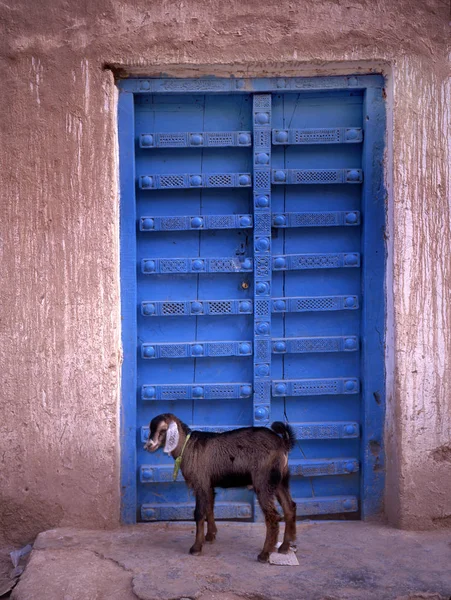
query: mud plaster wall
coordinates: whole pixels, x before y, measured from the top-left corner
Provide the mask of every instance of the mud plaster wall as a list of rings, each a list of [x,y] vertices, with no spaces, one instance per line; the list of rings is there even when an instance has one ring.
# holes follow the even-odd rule
[[[26,541],[42,529],[64,525],[110,527],[118,524],[120,502],[118,424],[121,359],[118,263],[119,255],[115,85],[112,73],[104,64],[122,67],[129,73],[187,75],[212,74],[261,76],[271,74],[297,75],[368,72],[372,67],[387,74],[388,114],[394,128],[388,139],[388,155],[387,186],[389,270],[388,276],[387,465],[386,515],[399,526],[424,528],[451,524],[451,452],[445,450],[451,439],[451,349],[449,168],[447,87],[447,2],[443,0],[349,0],[256,2],[251,0],[120,1],[106,0],[72,3],[60,0],[5,0],[0,3],[0,17],[4,35],[0,36],[0,64],[2,84],[0,170],[2,192],[0,225],[2,262],[1,315],[0,525],[12,541]]]

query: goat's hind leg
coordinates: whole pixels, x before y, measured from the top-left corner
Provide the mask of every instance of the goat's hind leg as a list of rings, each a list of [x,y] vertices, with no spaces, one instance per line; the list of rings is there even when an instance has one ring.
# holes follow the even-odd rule
[[[215,492],[212,487],[209,492],[208,502],[207,509],[207,533],[205,538],[207,542],[214,542],[216,538],[217,530],[214,518],[214,508]]]
[[[265,517],[266,531],[266,536],[263,549],[258,556],[258,561],[263,563],[268,562],[270,553],[275,551],[275,547],[278,539],[280,517],[275,506],[274,499],[274,491],[267,489],[268,490],[257,491],[258,500]]]
[[[204,528],[205,520],[207,512],[208,500],[208,495],[204,491],[196,492],[196,504],[194,513],[194,517],[196,522],[196,535],[195,542],[188,552],[193,555],[197,555],[201,554],[202,548],[204,541]]]
[[[289,476],[287,475],[282,481],[277,490],[276,495],[278,501],[283,509],[285,524],[285,528],[283,542],[279,548],[278,552],[283,553],[287,553],[290,549],[290,548],[296,540],[296,505],[291,496],[289,488]]]

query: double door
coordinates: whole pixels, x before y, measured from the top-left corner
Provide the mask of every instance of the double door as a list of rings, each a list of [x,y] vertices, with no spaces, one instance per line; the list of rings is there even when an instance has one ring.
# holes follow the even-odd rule
[[[135,496],[138,520],[191,520],[194,503],[181,475],[172,483],[173,461],[162,453],[148,454],[141,448],[148,435],[148,422],[159,413],[173,412],[191,427],[207,431],[221,431],[251,425],[268,426],[275,420],[289,421],[296,433],[297,444],[290,456],[293,495],[299,515],[359,515],[365,450],[362,446],[365,426],[363,349],[367,341],[363,324],[365,242],[362,225],[365,220],[364,178],[365,95],[363,90],[264,92],[213,94],[143,93],[134,97],[134,189],[136,228],[133,244],[135,254],[136,396]],[[251,491],[244,489],[217,490],[216,513],[218,519],[258,520],[261,516]]]

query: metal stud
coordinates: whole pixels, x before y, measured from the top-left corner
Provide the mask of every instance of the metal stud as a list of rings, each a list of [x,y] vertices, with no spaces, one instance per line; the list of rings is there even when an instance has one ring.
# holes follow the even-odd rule
[[[358,264],[359,262],[359,255],[354,253],[350,254],[345,254],[344,259],[345,264],[348,265],[353,266]]]
[[[250,345],[251,344],[243,343],[239,345],[239,353],[243,355],[245,355],[250,354],[252,349]]]
[[[261,335],[264,335],[269,333],[270,327],[268,322],[259,322],[257,326],[257,333]]]
[[[286,343],[284,342],[278,341],[280,342],[276,342],[273,347],[274,351],[278,353],[281,353],[286,351]]]
[[[270,119],[269,113],[264,112],[260,112],[255,114],[255,123],[262,125],[268,124]]]
[[[261,281],[257,283],[256,287],[256,291],[258,295],[263,295],[268,293],[270,288],[269,284],[270,283]]]
[[[143,230],[150,230],[154,228],[154,220],[151,218],[143,218],[141,222],[141,226]]]
[[[354,224],[358,222],[358,217],[357,213],[353,212],[348,212],[347,214],[346,212],[345,220],[347,224]]]
[[[281,300],[278,300],[274,302],[274,308],[278,311],[284,311],[286,307],[286,305],[285,301]]]
[[[273,221],[274,225],[278,226],[282,226],[286,224],[286,219],[284,215],[278,215],[276,216],[275,216]]]
[[[194,228],[201,228],[203,225],[203,219],[199,217],[195,217],[191,219],[191,226]]]
[[[275,391],[277,394],[278,395],[285,395],[286,393],[286,385],[284,384],[280,384],[280,383],[275,386]]]
[[[251,141],[251,138],[249,134],[241,133],[238,137],[238,143],[241,145],[249,145]]]
[[[154,183],[153,180],[153,178],[149,176],[145,176],[141,178],[141,187],[145,189],[146,188],[152,188]]]
[[[274,180],[280,182],[284,182],[286,179],[286,174],[285,172],[281,170],[277,170],[274,174]]]
[[[192,145],[198,146],[203,145],[203,136],[200,134],[192,134],[190,137],[190,141]]]
[[[261,364],[256,367],[256,372],[258,376],[263,377],[268,375],[269,373],[269,365],[267,364]]]
[[[192,266],[193,270],[199,271],[203,269],[204,267],[204,261],[198,259],[193,261]]]
[[[192,302],[191,305],[191,309],[193,313],[198,313],[203,312],[203,304],[199,302]]]
[[[275,135],[275,138],[277,142],[282,143],[286,143],[288,140],[288,133],[289,132],[281,130],[283,131],[277,131]]]
[[[251,395],[252,391],[252,390],[251,386],[241,386],[240,391],[240,396],[243,397],[248,397]]]
[[[244,302],[240,302],[239,308],[240,312],[250,312],[252,308],[252,307],[251,303],[247,301],[242,301]]]
[[[270,242],[269,238],[259,238],[256,243],[256,249],[263,252],[268,250],[270,247]]]
[[[254,412],[255,418],[255,420],[260,421],[261,421],[265,420],[269,418],[269,412],[267,408],[262,406],[257,406]]]
[[[269,163],[269,155],[266,153],[261,152],[256,155],[256,163],[258,164],[265,165]]]
[[[143,303],[142,310],[143,314],[147,315],[151,315],[155,313],[155,305],[151,303],[145,303],[144,305]]]
[[[204,349],[203,345],[199,344],[197,344],[192,347],[192,355],[195,356],[200,356],[204,354]]]
[[[153,135],[148,134],[141,136],[141,145],[144,147],[148,147],[153,146],[154,141],[153,139]]]
[[[265,208],[268,207],[269,203],[269,198],[266,196],[259,196],[258,198],[257,196],[256,203],[257,207],[261,208]]]

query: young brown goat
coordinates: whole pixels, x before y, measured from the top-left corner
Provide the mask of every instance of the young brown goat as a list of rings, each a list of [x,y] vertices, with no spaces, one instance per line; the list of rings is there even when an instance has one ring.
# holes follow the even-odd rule
[[[204,524],[207,519],[207,534],[205,539],[212,543],[215,539],[217,530],[214,518],[214,488],[253,486],[265,518],[267,531],[263,549],[258,556],[259,562],[267,562],[277,543],[280,518],[274,503],[275,496],[284,511],[285,529],[283,542],[279,549],[280,553],[287,553],[292,542],[296,540],[296,505],[292,499],[289,488],[288,453],[295,445],[295,437],[291,427],[280,422],[273,423],[270,429],[262,427],[249,427],[221,433],[209,433],[191,430],[173,414],[168,413],[157,416],[151,421],[149,437],[143,449],[153,452],[162,446],[179,464],[187,485],[195,492],[196,502],[194,516],[196,523],[196,536],[194,545],[190,549],[191,554],[200,555],[204,541]]]

